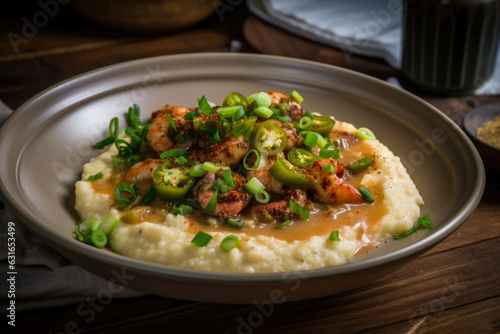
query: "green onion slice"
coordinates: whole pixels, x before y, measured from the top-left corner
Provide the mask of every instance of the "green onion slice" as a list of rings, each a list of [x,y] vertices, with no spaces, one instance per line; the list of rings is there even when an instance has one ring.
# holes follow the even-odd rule
[[[227,235],[222,241],[220,245],[221,249],[225,252],[229,252],[231,250],[235,248],[239,245],[239,238],[234,235]]]
[[[267,93],[261,92],[255,96],[255,103],[260,107],[264,107],[268,108],[270,106],[272,102],[271,98]]]
[[[318,136],[317,134],[310,131],[306,131],[306,137],[304,143],[306,145],[313,148],[316,146],[318,140]]]
[[[231,187],[231,188],[235,188],[236,187],[234,181],[233,176],[232,178],[232,173],[230,169],[227,169],[223,171],[223,179],[226,184],[227,185]]]
[[[220,167],[217,167],[214,163],[207,161],[202,164],[202,168],[206,171],[213,172],[218,172],[220,169]]]
[[[199,231],[191,241],[194,245],[201,247],[205,246],[212,238],[212,236],[202,231]]]
[[[295,90],[294,89],[289,97],[293,98],[295,101],[299,103],[299,104],[303,102],[304,98]]]
[[[172,210],[172,214],[175,215],[179,215],[184,216],[189,213],[191,213],[193,212],[193,208],[187,205],[183,204],[177,206],[173,212]]]
[[[219,189],[216,189],[212,197],[204,210],[204,213],[208,215],[213,215],[217,204],[218,190]]]
[[[212,115],[214,112],[212,108],[205,97],[206,96],[202,96],[202,98],[198,100],[198,105],[200,109],[201,109],[203,114],[208,115]]]
[[[318,156],[322,159],[332,158],[336,160],[340,159],[340,149],[336,146],[331,143],[326,143],[320,151]]]
[[[327,164],[329,165],[322,165],[321,167],[321,171],[323,172],[335,174],[336,171],[335,166],[331,165]]]
[[[109,235],[115,228],[119,222],[119,220],[117,217],[113,216],[109,216],[109,217],[105,219],[102,223],[99,228],[101,230],[107,235]]]
[[[360,159],[354,162],[350,165],[348,167],[350,170],[356,173],[360,172],[370,167],[372,163],[373,159],[371,156],[367,156],[365,157]]]
[[[86,181],[92,181],[100,179],[103,177],[103,173],[101,172],[99,172],[95,174],[88,177]]]
[[[354,135],[363,140],[375,140],[376,138],[376,137],[373,132],[370,129],[363,127],[359,128],[358,128]]]
[[[186,114],[185,114],[183,118],[188,121],[193,120],[193,119],[201,114],[200,109],[196,109],[196,110],[190,112]]]
[[[366,189],[367,188],[361,187],[358,189],[361,194],[362,195],[364,200],[368,202],[374,202],[374,198],[370,192]]]
[[[102,149],[108,145],[112,144],[118,138],[114,136],[111,136],[99,142],[94,145],[95,148]]]
[[[425,228],[429,229],[432,228],[432,223],[430,217],[428,213],[426,213],[423,217],[419,218],[416,224],[409,230],[399,235],[394,236],[394,240],[398,240],[406,237],[421,228]]]
[[[131,185],[127,183],[124,182],[120,182],[117,186],[115,191],[115,195],[119,204],[128,205],[132,203],[136,198],[137,196],[135,191]],[[122,194],[123,192],[127,192],[132,195],[132,198],[128,198],[123,196]]]
[[[112,137],[117,137],[118,135],[119,127],[118,123],[119,125],[118,117],[114,117],[110,122],[109,127],[109,136]]]
[[[97,231],[92,232],[91,237],[92,242],[95,247],[99,248],[103,248],[107,243],[108,239],[105,233],[101,230],[97,230]]]
[[[147,191],[147,193],[144,197],[142,203],[144,205],[149,205],[157,196],[157,189],[152,186],[150,186]]]
[[[311,124],[312,123],[312,119],[308,117],[305,116],[301,118],[298,123],[300,129],[304,129],[308,128]]]
[[[269,193],[268,192],[264,190],[259,190],[261,191],[257,191],[255,195],[255,198],[259,203],[263,203],[264,204],[269,202],[271,197]]]
[[[279,229],[283,229],[285,228],[293,222],[289,219],[279,224],[277,228]]]
[[[188,173],[189,173],[190,176],[195,177],[203,177],[207,170],[204,169],[202,163],[192,166]]]
[[[243,160],[243,164],[246,169],[249,170],[255,170],[259,167],[260,161],[260,154],[257,150],[253,149],[252,149],[248,151]],[[255,163],[251,166],[247,164],[247,158],[253,154],[255,154]]]
[[[166,151],[160,154],[160,158],[162,159],[178,157],[186,154],[187,153],[186,149],[182,148],[175,148]]]
[[[174,131],[175,132],[177,132],[177,128],[173,119],[171,116],[171,115],[164,114],[163,116],[167,118],[169,121],[170,125]]]
[[[131,128],[137,129],[139,128],[141,124],[140,115],[140,107],[136,104],[134,104],[133,107],[129,107],[127,115],[127,119],[128,123]]]
[[[302,218],[307,219],[309,218],[310,212],[310,211],[304,208],[298,204],[292,199],[290,199],[290,210],[295,213],[301,216]]]
[[[244,187],[253,195],[255,196],[259,191],[261,191],[265,190],[265,186],[255,177],[252,177],[252,179],[250,179]]]
[[[341,241],[341,240],[339,236],[339,230],[335,230],[331,232],[328,238],[329,240],[334,241]]]
[[[241,221],[237,221],[230,218],[228,218],[226,223],[228,224],[226,225],[237,228],[242,228],[244,227],[244,223]]]
[[[256,107],[253,111],[255,114],[256,115],[261,118],[266,119],[270,118],[273,114],[273,112],[270,108],[262,106]]]

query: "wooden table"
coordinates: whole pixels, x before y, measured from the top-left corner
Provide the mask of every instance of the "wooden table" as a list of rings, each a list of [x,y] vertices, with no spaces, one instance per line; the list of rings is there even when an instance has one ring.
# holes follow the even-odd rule
[[[25,333],[36,326],[38,332],[64,333],[67,322],[75,321],[82,332],[109,333],[164,331],[171,333],[422,333],[500,333],[500,175],[487,169],[487,184],[485,193],[478,207],[469,219],[453,235],[436,247],[401,269],[386,277],[361,288],[336,295],[317,299],[276,305],[272,313],[261,319],[252,317],[257,309],[254,305],[218,305],[181,301],[150,295],[132,299],[114,300],[97,312],[93,321],[87,323],[76,312],[76,305],[17,313],[16,332]],[[269,25],[252,16],[244,4],[237,5],[220,20],[217,15],[194,27],[171,33],[135,34],[106,30],[81,19],[64,6],[27,43],[19,44],[17,53],[5,37],[10,32],[21,33],[23,16],[28,17],[40,9],[35,2],[31,5],[20,6],[0,19],[0,98],[10,107],[15,109],[32,96],[51,85],[80,73],[107,65],[134,59],[160,55],[209,51],[228,52],[232,39],[242,42],[242,52],[257,52],[308,59],[341,66],[383,79],[400,74],[380,60],[351,55],[347,57],[340,51],[293,36]],[[421,96],[460,124],[465,114],[477,106],[500,100],[500,97],[481,97],[471,96],[446,98]]]

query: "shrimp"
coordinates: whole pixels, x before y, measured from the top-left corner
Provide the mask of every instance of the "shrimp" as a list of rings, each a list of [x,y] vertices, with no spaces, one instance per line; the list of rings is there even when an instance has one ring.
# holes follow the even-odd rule
[[[310,194],[319,200],[328,203],[363,203],[363,196],[358,192],[356,188],[346,182],[344,178],[345,171],[343,165],[334,159],[328,158],[329,159],[317,160],[309,167],[310,174],[316,179],[317,183],[309,189]],[[335,167],[335,173],[324,171],[321,170],[323,165],[331,165]]]
[[[279,126],[283,129],[287,136],[287,143],[284,149],[285,152],[289,151],[294,148],[298,146],[301,139],[301,137],[298,132],[296,128],[290,123],[287,123],[279,122]]]
[[[248,142],[245,141],[243,135],[236,137],[229,133],[227,133],[219,143],[208,144],[208,137],[202,137],[199,141],[198,145],[191,150],[192,154],[189,158],[196,163],[202,163],[206,161],[209,161],[213,163],[218,163],[225,164],[229,166],[240,162],[248,152],[250,147]]]
[[[139,186],[139,190],[141,193],[146,191],[150,186],[154,185],[153,176],[153,171],[164,162],[160,159],[147,159],[133,165],[125,175],[122,182],[128,183],[132,185],[135,182]]]
[[[170,126],[170,122],[168,118],[163,115],[167,115],[171,116],[177,129],[180,134],[186,134],[192,132],[192,123],[190,123],[183,118],[185,114],[190,112],[187,108],[178,106],[171,106],[167,105],[164,107],[156,111],[152,114],[152,122],[146,137],[151,147],[156,153],[160,154],[165,151],[174,148],[182,148],[189,149],[195,144],[194,140],[189,140],[183,143],[176,143],[169,137],[168,132]]]
[[[251,197],[249,193],[243,191],[243,187],[245,183],[244,177],[236,173],[232,172],[233,181],[235,182],[235,189],[225,194],[219,194],[217,197],[217,202],[213,214],[215,216],[227,218],[229,216],[237,214],[247,205]],[[208,190],[215,181],[217,174],[213,172],[206,172],[202,181],[200,181],[201,186],[199,187],[198,200],[201,206],[205,209],[216,192],[213,190]]]
[[[279,92],[270,91],[267,93],[271,98],[271,108],[278,108],[283,102],[283,109],[291,116],[293,121],[298,122],[302,117],[305,113],[305,111],[302,107],[300,103],[293,101],[287,101],[287,96]]]
[[[268,219],[273,219],[279,221],[285,220],[291,218],[294,214],[290,208],[290,199],[292,199],[299,205],[304,206],[306,202],[307,196],[306,192],[290,186],[285,185],[274,178],[270,175],[269,170],[276,160],[276,157],[269,157],[267,163],[262,164],[263,160],[261,163],[262,167],[255,170],[248,170],[246,174],[247,179],[255,177],[265,186],[265,190],[281,196],[281,200],[259,205],[253,208],[254,215]]]
[[[296,188],[286,185],[282,185],[281,190],[282,200],[272,202],[256,206],[253,210],[253,213],[258,216],[263,217],[267,219],[273,219],[277,221],[283,221],[289,219],[296,214],[290,210],[290,199],[293,199],[293,201],[303,207],[306,203],[307,196],[306,192]]]
[[[286,100],[287,96],[280,92],[270,91],[266,93],[271,97],[271,108],[278,108],[280,103],[284,102]]]
[[[264,185],[267,192],[272,192],[278,194],[282,192],[283,184],[272,177],[269,172],[269,168],[276,162],[277,158],[276,156],[268,156],[267,159],[261,159],[259,163],[259,167],[254,170],[247,170],[246,174],[246,178],[249,180],[254,177],[260,181]],[[280,156],[283,157],[283,154]]]

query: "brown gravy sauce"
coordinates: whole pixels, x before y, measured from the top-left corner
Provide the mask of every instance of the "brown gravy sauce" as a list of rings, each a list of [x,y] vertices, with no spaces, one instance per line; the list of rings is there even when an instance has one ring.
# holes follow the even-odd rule
[[[370,239],[369,235],[374,235],[383,216],[387,213],[387,209],[381,205],[381,197],[382,191],[381,186],[377,186],[373,192],[377,197],[375,203],[351,204],[323,204],[329,210],[322,210],[316,209],[311,211],[309,220],[295,220],[283,229],[278,228],[278,223],[257,223],[253,226],[246,226],[241,229],[228,226],[221,219],[214,226],[206,223],[208,217],[200,213],[190,214],[186,228],[186,232],[195,234],[200,230],[207,232],[245,233],[247,238],[254,238],[258,236],[266,236],[290,242],[297,240],[307,240],[314,236],[328,236],[333,230],[340,230],[345,226],[353,228],[357,233],[357,239],[361,241],[362,247],[358,252],[366,252],[373,248],[377,247],[377,243]],[[124,222],[130,224],[136,224],[144,222],[162,223],[169,211],[170,205],[157,198],[148,206],[138,206],[131,210],[120,219]],[[111,177],[92,181],[93,190],[98,193],[113,195],[118,184],[122,179],[125,173],[121,171],[112,173]],[[369,154],[370,145],[362,141],[353,147],[342,150],[340,161],[345,166]],[[350,184],[358,188],[364,172],[357,175],[352,175],[349,180]],[[249,215],[249,206],[241,212],[240,219],[252,219]]]

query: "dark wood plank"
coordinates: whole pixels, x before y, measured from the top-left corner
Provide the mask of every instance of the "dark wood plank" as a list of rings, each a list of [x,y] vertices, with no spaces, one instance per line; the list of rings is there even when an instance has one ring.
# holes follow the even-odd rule
[[[500,313],[500,296],[487,299],[457,307],[435,312],[436,313],[427,314],[411,319],[406,322],[397,323],[370,331],[369,334],[398,333],[405,333],[412,334],[417,333],[421,334],[464,333],[481,333],[483,334],[500,332],[500,323],[498,317]],[[434,302],[436,309],[439,309],[441,304],[438,302]],[[460,325],[457,329],[457,321]]]
[[[102,311],[95,313],[95,318],[87,325],[89,316],[87,312],[80,316],[77,306],[57,309],[61,319],[73,319],[81,328],[93,333],[104,333],[133,331],[139,328],[143,330],[157,330],[164,327],[175,328],[182,328],[185,333],[205,332],[214,333],[223,331],[236,332],[244,327],[252,329],[260,333],[273,333],[277,331],[290,333],[315,332],[323,332],[335,329],[343,333],[376,331],[390,324],[396,324],[406,331],[410,330],[418,321],[427,316],[431,318],[436,313],[445,313],[461,307],[469,307],[471,319],[481,318],[482,313],[471,305],[481,306],[480,302],[500,295],[499,275],[489,270],[500,265],[500,237],[421,257],[394,273],[365,287],[334,296],[270,306],[266,305],[266,311],[261,311],[254,305],[222,305],[184,302],[160,297],[150,296],[127,300],[114,300],[110,305],[102,306]],[[23,313],[18,316],[19,329],[30,324],[22,319],[43,319],[55,310],[44,310]],[[41,322],[40,326],[45,330],[62,330],[65,323],[56,319],[50,324]],[[82,309],[88,311],[90,306]],[[359,319],[370,319],[363,322]]]
[[[291,34],[273,26],[251,15],[246,21],[244,27],[244,34],[249,43],[259,51],[263,53],[290,57],[321,62],[354,70],[380,78],[384,80],[391,76],[395,76],[399,73],[382,60],[351,54],[347,52],[310,41],[300,37]]]

